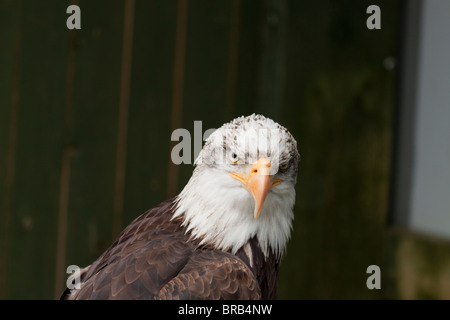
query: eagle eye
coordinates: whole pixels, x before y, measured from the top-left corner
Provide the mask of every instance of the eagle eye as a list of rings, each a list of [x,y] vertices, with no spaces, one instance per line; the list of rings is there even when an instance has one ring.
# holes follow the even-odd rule
[[[286,172],[289,167],[289,162],[285,162],[281,164],[280,163],[279,169],[281,173],[282,173]]]
[[[229,155],[229,159],[231,163],[235,165],[236,164],[239,162],[239,159],[236,153],[235,152],[231,152]]]

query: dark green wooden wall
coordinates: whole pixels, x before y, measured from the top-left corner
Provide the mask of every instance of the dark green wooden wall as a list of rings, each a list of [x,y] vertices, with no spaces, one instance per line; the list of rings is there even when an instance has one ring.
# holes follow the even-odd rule
[[[84,266],[96,259],[126,224],[144,211],[180,191],[191,175],[193,165],[170,165],[171,132],[180,126],[192,132],[195,120],[203,120],[203,130],[215,128],[237,116],[260,112],[286,126],[297,139],[302,159],[299,170],[294,231],[280,274],[279,298],[381,298],[385,292],[366,289],[366,267],[373,264],[385,266],[383,246],[385,239],[395,92],[395,71],[385,67],[386,58],[397,58],[401,10],[400,1],[264,0],[130,0],[122,1],[0,0],[0,114],[0,298],[54,298],[65,288],[66,266],[73,264]],[[371,31],[366,28],[366,9],[373,1],[382,9],[382,29]],[[81,9],[81,30],[69,31],[66,27],[66,7],[77,3]]]

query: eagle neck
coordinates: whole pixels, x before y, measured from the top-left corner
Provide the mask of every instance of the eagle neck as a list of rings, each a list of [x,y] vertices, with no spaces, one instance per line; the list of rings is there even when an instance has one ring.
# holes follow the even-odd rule
[[[186,227],[186,232],[191,234],[192,239],[197,239],[200,245],[209,245],[217,249],[228,251],[234,254],[246,244],[250,239],[255,238],[266,259],[272,251],[276,257],[281,257],[284,252],[290,234],[293,217],[292,207],[295,200],[295,191],[286,197],[281,197],[276,194],[268,194],[259,218],[255,219],[253,215],[254,209],[254,201],[251,195],[245,189],[234,186],[235,181],[229,177],[227,173],[215,168],[197,166],[193,175],[183,190],[176,198],[173,217],[183,217],[182,226]]]

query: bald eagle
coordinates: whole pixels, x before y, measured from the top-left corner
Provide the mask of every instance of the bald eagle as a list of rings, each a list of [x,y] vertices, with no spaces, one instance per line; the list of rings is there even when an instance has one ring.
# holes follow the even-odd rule
[[[261,115],[253,115],[245,117],[239,117],[217,129],[207,140],[196,161],[192,177],[179,195],[162,203],[142,214],[123,230],[113,244],[94,262],[81,271],[81,285],[79,289],[65,289],[61,299],[272,299],[276,298],[279,265],[291,233],[295,198],[295,186],[300,156],[297,149],[297,143],[288,130],[272,120]]]

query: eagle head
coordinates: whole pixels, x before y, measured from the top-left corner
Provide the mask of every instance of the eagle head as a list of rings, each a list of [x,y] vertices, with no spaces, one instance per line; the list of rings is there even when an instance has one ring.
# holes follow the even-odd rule
[[[272,120],[261,115],[253,115],[237,118],[219,128],[209,136],[195,163],[195,169],[191,178],[181,193],[177,196],[174,217],[182,217],[187,232],[191,232],[192,236],[201,240],[200,244],[208,244],[223,250],[230,250],[234,253],[247,243],[249,239],[256,237],[266,257],[270,250],[279,257],[284,251],[291,232],[295,199],[295,185],[300,158],[296,141],[287,129]]]

